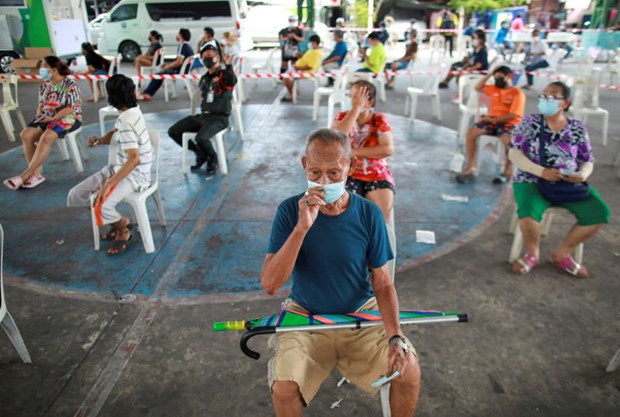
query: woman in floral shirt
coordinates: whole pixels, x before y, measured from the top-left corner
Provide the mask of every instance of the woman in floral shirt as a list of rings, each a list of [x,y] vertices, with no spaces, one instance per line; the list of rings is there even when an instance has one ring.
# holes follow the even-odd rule
[[[16,190],[20,188],[31,189],[41,184],[45,179],[41,173],[41,167],[47,158],[53,143],[56,139],[64,138],[66,134],[79,128],[81,124],[81,98],[77,83],[72,79],[66,78],[70,73],[69,68],[58,58],[54,56],[48,56],[42,60],[39,73],[43,79],[39,92],[37,112],[35,118],[20,134],[28,167],[19,175],[5,180],[4,185],[11,189]]]
[[[385,115],[374,112],[373,107],[375,103],[376,89],[374,85],[367,81],[361,80],[353,83],[351,87],[351,110],[337,114],[331,127],[348,135],[351,139],[352,155],[355,159],[355,164],[347,180],[346,189],[375,202],[381,209],[387,223],[393,207],[394,193],[394,179],[388,164],[387,158],[393,154],[394,149],[393,144],[392,131]]]
[[[540,178],[551,182],[563,180],[572,183],[584,183],[592,172],[594,159],[591,150],[591,145],[586,128],[582,123],[565,115],[570,105],[570,88],[562,82],[553,82],[546,87],[539,99],[538,107],[541,114],[525,116],[513,133],[509,157],[518,168],[514,181],[513,189],[519,219],[519,225],[524,237],[526,252],[522,258],[512,264],[513,271],[523,274],[527,273],[539,263],[540,254],[539,249],[542,217],[546,209],[552,205],[565,208],[572,212],[577,219],[577,224],[573,226],[561,244],[551,255],[551,262],[561,269],[577,277],[586,277],[588,273],[587,269],[575,261],[570,254],[577,246],[595,234],[604,223],[608,223],[610,215],[609,207],[591,186],[589,196],[583,200],[551,204],[539,191],[538,184]],[[540,149],[542,136],[544,135],[545,161],[541,158]]]

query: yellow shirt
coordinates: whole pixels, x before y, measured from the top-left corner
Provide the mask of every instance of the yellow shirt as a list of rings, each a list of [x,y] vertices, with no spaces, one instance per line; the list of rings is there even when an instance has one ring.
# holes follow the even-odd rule
[[[301,67],[308,66],[312,69],[302,71],[305,73],[315,73],[319,71],[321,65],[322,59],[323,54],[321,49],[309,49],[302,57],[295,62],[295,67]]]
[[[370,69],[373,73],[377,73],[381,72],[383,68],[387,58],[385,49],[383,44],[379,42],[374,46],[372,48],[368,56],[367,61],[363,64],[363,68]]]

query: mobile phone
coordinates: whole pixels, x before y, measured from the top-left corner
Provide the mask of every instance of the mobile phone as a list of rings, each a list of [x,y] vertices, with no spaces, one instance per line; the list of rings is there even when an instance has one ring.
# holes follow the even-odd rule
[[[383,376],[378,379],[371,384],[372,388],[378,388],[382,386],[400,375],[400,371],[396,371],[391,374],[391,375],[387,376]]]

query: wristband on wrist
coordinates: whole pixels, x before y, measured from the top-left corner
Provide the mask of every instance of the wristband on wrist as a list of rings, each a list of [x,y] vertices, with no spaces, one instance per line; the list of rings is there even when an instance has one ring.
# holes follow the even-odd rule
[[[390,337],[388,341],[389,346],[390,345],[396,345],[400,346],[403,350],[406,355],[409,351],[409,347],[407,343],[405,338],[401,335],[395,335],[391,337]]]

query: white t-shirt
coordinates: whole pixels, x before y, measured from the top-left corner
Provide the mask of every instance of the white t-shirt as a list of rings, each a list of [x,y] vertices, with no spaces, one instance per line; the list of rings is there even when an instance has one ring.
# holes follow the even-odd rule
[[[151,168],[153,156],[153,151],[150,139],[142,113],[139,107],[137,106],[120,113],[115,125],[116,131],[113,136],[112,141],[119,145],[119,149],[114,156],[111,161],[113,173],[118,172],[128,159],[127,151],[130,149],[139,149],[140,164],[126,177],[134,184],[137,190],[148,188],[151,182]]]

